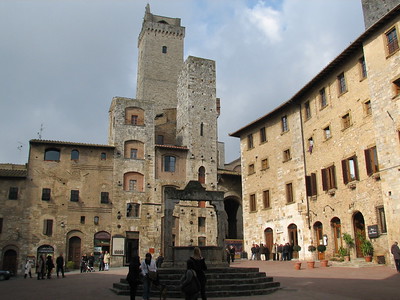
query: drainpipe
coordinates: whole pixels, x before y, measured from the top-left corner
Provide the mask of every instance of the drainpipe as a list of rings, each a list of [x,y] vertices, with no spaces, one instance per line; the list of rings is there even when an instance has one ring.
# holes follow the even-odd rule
[[[304,175],[306,176],[307,172],[306,158],[306,154],[304,142],[303,120],[302,115],[301,108],[301,104],[299,104],[300,125],[301,131],[302,146],[303,154],[303,159]],[[308,225],[309,231],[311,228],[310,217],[309,198],[306,191],[306,201],[307,215],[306,214]],[[306,180],[306,177],[303,178]]]

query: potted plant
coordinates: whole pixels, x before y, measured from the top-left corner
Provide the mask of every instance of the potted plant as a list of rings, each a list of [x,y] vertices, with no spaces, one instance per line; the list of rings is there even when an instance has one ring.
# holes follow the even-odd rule
[[[300,270],[301,268],[301,263],[300,261],[296,261],[294,266],[296,270]],[[301,247],[298,245],[294,245],[293,247],[293,251],[296,252],[297,252],[301,251]]]
[[[371,262],[372,260],[373,251],[374,249],[372,244],[371,241],[366,239],[363,235],[359,234],[358,235],[358,236],[361,242],[360,245],[361,250],[364,256],[366,262]]]
[[[312,255],[314,255],[313,252],[317,251],[316,250],[316,247],[312,245],[309,245],[308,247],[308,251],[312,253]],[[312,261],[308,261],[307,264],[308,268],[314,268],[315,262],[313,259]]]
[[[343,233],[343,239],[345,242],[347,247],[346,248],[346,252],[347,250],[345,257],[344,255],[345,261],[350,261],[350,249],[354,247],[355,245],[354,240],[351,236],[351,235],[347,233]]]
[[[345,256],[346,256],[348,251],[347,250],[347,249],[341,246],[340,248],[339,246],[338,253],[338,254],[341,260],[343,261]]]
[[[323,253],[326,251],[326,246],[324,245],[318,245],[317,248],[318,252]],[[327,267],[328,265],[328,260],[322,259],[321,258],[320,263],[321,267]]]

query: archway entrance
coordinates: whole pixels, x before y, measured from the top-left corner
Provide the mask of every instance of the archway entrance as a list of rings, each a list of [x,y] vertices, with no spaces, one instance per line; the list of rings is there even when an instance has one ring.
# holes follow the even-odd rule
[[[363,215],[359,212],[358,212],[354,214],[353,218],[353,222],[355,237],[356,254],[357,258],[359,258],[363,257],[363,255],[361,249],[361,244],[360,235],[365,238],[365,224]]]
[[[315,240],[315,244],[316,248],[318,245],[323,245],[323,226],[321,222],[316,222],[313,227],[314,229],[316,241]],[[321,253],[317,251],[318,255],[318,260],[323,260],[324,258],[324,253]]]
[[[74,268],[78,269],[80,265],[81,251],[81,240],[79,237],[75,236],[74,236],[70,238],[68,244],[69,245],[68,252],[68,261],[73,261],[74,263]]]
[[[292,247],[296,245],[298,245],[298,238],[297,229],[297,225],[293,224],[291,224],[288,226],[288,230],[289,242]],[[293,258],[298,258],[298,252],[294,251],[293,252]]]
[[[333,234],[334,252],[336,254],[337,254],[340,247],[342,247],[341,227],[341,223],[339,218],[336,217],[331,220],[331,225]]]
[[[270,228],[268,228],[264,230],[265,240],[265,246],[268,250],[266,257],[266,260],[269,260],[270,258],[271,252],[273,245],[273,230]]]
[[[12,249],[9,249],[4,252],[3,260],[3,264],[2,268],[3,270],[7,270],[14,274],[17,274],[17,253],[16,251]]]
[[[238,225],[237,227],[238,219],[237,221],[238,212],[240,205],[238,201],[236,199],[232,198],[228,198],[224,200],[224,207],[228,217],[228,230],[226,238],[229,239],[237,239],[238,237]]]

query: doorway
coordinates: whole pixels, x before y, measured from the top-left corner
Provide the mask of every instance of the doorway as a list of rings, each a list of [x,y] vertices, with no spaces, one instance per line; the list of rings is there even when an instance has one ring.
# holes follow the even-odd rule
[[[133,231],[131,232],[126,232],[125,249],[126,249],[125,264],[129,265],[134,255],[139,255],[139,232]]]
[[[323,241],[323,226],[321,222],[316,222],[314,225],[314,229],[316,241],[316,247],[317,247],[324,244]],[[318,255],[318,260],[322,260],[326,258],[325,257],[324,253],[319,253],[321,252],[317,251]]]
[[[239,202],[232,198],[228,198],[224,200],[224,207],[228,217],[228,231],[226,234],[226,238],[229,239],[238,239],[238,228],[237,224],[238,220],[237,219],[238,211],[240,206]]]
[[[264,230],[265,240],[265,246],[268,250],[266,257],[266,260],[269,260],[271,255],[271,251],[273,246],[273,230],[270,228],[268,228]]]
[[[339,218],[336,217],[331,220],[331,225],[333,233],[334,249],[334,253],[337,254],[338,254],[339,248],[343,246],[342,245],[341,223]]]
[[[364,257],[361,250],[361,241],[360,236],[365,238],[366,235],[365,230],[365,222],[362,213],[358,212],[354,214],[353,218],[353,222],[355,237],[356,254],[357,258],[361,258]]]
[[[17,273],[17,253],[16,251],[12,249],[9,249],[4,252],[3,261],[3,265],[2,269],[10,271],[12,274],[16,275]]]
[[[68,261],[72,261],[74,264],[74,268],[77,269],[78,269],[80,265],[81,251],[81,240],[79,237],[75,236],[74,236],[70,238],[68,244],[69,245],[68,250]]]
[[[293,224],[291,224],[288,226],[288,230],[289,242],[292,247],[296,245],[298,245],[298,240],[297,225]],[[298,258],[299,255],[297,251],[293,251],[292,254],[293,258]]]

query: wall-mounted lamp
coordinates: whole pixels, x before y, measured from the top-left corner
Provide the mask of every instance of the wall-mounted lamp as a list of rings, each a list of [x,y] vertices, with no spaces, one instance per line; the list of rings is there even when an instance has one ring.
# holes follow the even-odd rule
[[[325,214],[326,212],[326,208],[329,208],[333,211],[331,212],[335,211],[335,209],[329,205],[325,205],[323,209],[323,213]]]
[[[308,211],[311,213],[316,217],[317,215],[314,211],[310,210]]]
[[[117,219],[120,220],[122,216],[121,212],[119,210],[117,214]]]

